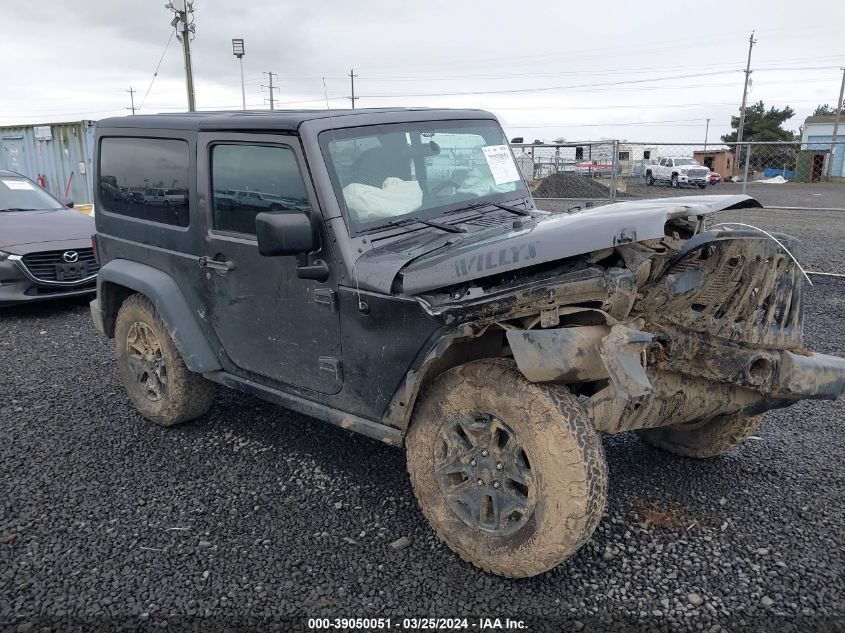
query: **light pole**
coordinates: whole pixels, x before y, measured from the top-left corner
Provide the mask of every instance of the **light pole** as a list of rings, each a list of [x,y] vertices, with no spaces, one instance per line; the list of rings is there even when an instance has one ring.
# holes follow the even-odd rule
[[[242,98],[243,110],[246,110],[244,80],[243,67],[243,62],[242,60],[245,53],[244,40],[242,39],[232,39],[233,54],[239,59],[240,65],[241,84],[242,90]]]

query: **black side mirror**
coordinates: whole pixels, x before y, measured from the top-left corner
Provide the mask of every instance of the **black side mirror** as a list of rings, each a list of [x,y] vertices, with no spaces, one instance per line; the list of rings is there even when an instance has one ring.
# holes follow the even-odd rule
[[[260,254],[266,256],[280,256],[297,255],[314,250],[316,245],[315,232],[308,213],[301,211],[282,211],[278,212],[262,212],[257,214],[255,218],[258,247]]]
[[[329,270],[325,261],[318,259],[309,265],[308,254],[319,247],[317,234],[309,213],[305,211],[258,212],[255,219],[257,240],[259,253],[264,256],[297,256],[297,277],[305,279],[313,279],[324,282],[329,276]]]
[[[65,204],[66,207],[72,209],[74,208],[74,201],[67,201]]]

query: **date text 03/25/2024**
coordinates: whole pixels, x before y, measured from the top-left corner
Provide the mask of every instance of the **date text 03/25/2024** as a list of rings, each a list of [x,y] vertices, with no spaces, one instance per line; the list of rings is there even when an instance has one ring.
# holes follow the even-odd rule
[[[309,618],[307,622],[308,630],[330,630],[334,629],[347,630],[460,630],[495,631],[500,630],[527,630],[527,625],[523,620],[507,618],[444,618],[422,617],[409,617],[400,619],[380,618]]]

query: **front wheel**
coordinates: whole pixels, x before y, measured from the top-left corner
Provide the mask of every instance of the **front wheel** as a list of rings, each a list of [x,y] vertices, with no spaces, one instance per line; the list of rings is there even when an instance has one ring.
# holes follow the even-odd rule
[[[202,416],[211,406],[215,393],[214,384],[199,375],[188,370],[167,329],[150,300],[139,294],[133,294],[123,302],[118,312],[115,328],[115,346],[118,366],[122,381],[132,403],[141,414],[155,423],[164,426],[170,426]]]
[[[678,176],[674,173],[671,177],[671,181],[670,181],[672,189],[673,188],[678,188],[679,186]]]
[[[491,573],[508,577],[529,577],[551,569],[578,550],[592,534],[601,519],[606,501],[607,474],[602,446],[582,405],[566,390],[527,382],[511,360],[480,360],[453,368],[438,377],[420,398],[406,439],[407,465],[415,495],[424,514],[441,540],[467,561]]]
[[[695,458],[707,458],[717,456],[742,443],[757,430],[762,420],[763,415],[755,416],[721,416],[705,421],[696,421],[677,425],[637,430],[638,435],[649,444],[680,456]]]
[[[699,187],[701,189],[705,189],[707,185],[705,184],[700,184]]]
[[[651,172],[647,172],[645,177],[646,183],[647,186],[651,186],[655,184],[655,180]]]

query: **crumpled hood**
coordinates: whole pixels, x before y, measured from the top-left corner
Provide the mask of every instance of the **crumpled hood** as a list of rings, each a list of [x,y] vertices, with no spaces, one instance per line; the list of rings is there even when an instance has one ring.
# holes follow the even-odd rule
[[[17,254],[24,254],[32,250],[28,245],[50,242],[62,242],[84,240],[90,245],[90,239],[95,230],[94,219],[82,213],[65,208],[55,210],[12,212],[0,212],[0,249]]]
[[[358,259],[355,266],[355,277],[360,288],[389,294],[398,274],[403,294],[411,295],[525,267],[587,253],[625,243],[659,238],[663,236],[665,223],[672,218],[710,214],[722,210],[762,207],[758,201],[746,195],[725,195],[721,196],[690,196],[622,202],[572,214],[556,214],[525,222],[521,228],[512,221],[503,222],[501,226],[465,234],[444,234],[425,242],[414,241],[398,242],[369,251]]]

